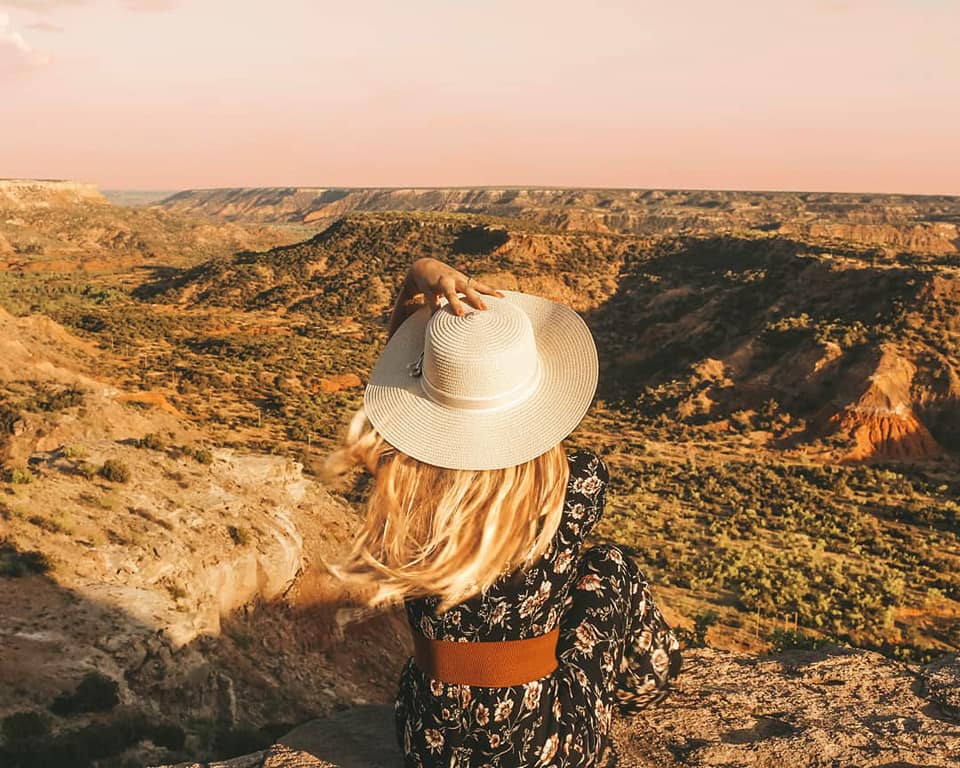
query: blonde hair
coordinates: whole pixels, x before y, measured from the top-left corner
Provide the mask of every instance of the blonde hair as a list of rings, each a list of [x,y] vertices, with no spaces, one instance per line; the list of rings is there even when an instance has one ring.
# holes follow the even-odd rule
[[[561,520],[570,468],[562,442],[536,458],[518,465],[494,470],[447,469],[423,463],[395,449],[372,427],[362,407],[351,420],[344,446],[329,456],[323,466],[327,478],[342,477],[358,466],[366,467],[373,479],[363,524],[346,559],[326,567],[341,580],[376,587],[367,601],[371,606],[427,595],[439,597],[438,610],[443,611],[481,591],[503,575],[533,562],[548,549]]]

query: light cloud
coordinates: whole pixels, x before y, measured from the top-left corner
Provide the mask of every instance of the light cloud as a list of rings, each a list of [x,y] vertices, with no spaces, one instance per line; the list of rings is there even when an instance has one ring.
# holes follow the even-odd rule
[[[3,5],[10,7],[28,10],[39,12],[43,12],[62,7],[78,6],[88,4],[89,0],[2,0]]]
[[[49,64],[53,60],[50,55],[33,49],[26,41],[20,33],[11,28],[8,14],[0,12],[0,78],[19,76],[41,68]]]
[[[2,4],[9,7],[38,12],[46,12],[60,8],[81,6],[93,4],[97,0],[2,0]],[[140,12],[161,12],[173,9],[179,4],[179,0],[118,0],[121,6],[131,11]]]
[[[178,0],[123,0],[124,7],[131,11],[144,12],[162,12],[171,10],[178,5]]]
[[[25,29],[53,32],[59,32],[63,31],[63,28],[59,26],[46,21],[38,21],[26,25]]]
[[[858,0],[819,0],[815,3],[815,7],[822,11],[831,12],[842,12],[852,10],[861,4]]]

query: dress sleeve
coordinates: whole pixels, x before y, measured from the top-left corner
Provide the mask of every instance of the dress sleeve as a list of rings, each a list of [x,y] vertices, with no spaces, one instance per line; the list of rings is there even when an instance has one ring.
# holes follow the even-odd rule
[[[569,536],[581,540],[587,536],[603,514],[609,475],[607,466],[597,454],[589,450],[578,450],[568,456],[570,472],[566,495],[563,524]]]

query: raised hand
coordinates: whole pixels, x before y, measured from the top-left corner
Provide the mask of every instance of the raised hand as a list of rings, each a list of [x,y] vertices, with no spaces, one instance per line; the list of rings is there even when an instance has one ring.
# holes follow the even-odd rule
[[[502,298],[504,294],[484,283],[476,280],[434,258],[425,257],[417,260],[412,264],[404,280],[393,311],[387,336],[391,336],[407,317],[425,303],[430,307],[431,314],[441,307],[441,299],[446,298],[452,310],[461,317],[464,313],[463,301],[473,307],[482,310],[487,308],[482,298],[484,294]],[[457,294],[463,293],[463,300]]]
[[[440,308],[442,298],[446,298],[455,314],[463,316],[464,312],[462,301],[458,294],[463,293],[463,300],[476,309],[487,309],[481,294],[498,296],[502,298],[503,294],[485,283],[476,280],[434,258],[422,258],[415,261],[411,266],[404,284],[405,288],[409,287],[415,294],[423,293],[426,304],[431,307],[431,313]]]

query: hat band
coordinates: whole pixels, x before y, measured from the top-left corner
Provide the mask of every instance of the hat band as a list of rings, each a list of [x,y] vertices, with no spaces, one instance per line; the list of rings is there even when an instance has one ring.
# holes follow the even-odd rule
[[[470,397],[454,395],[439,389],[430,383],[426,375],[421,375],[419,380],[424,393],[432,400],[438,404],[458,409],[487,410],[497,409],[518,404],[532,395],[539,385],[541,377],[541,366],[538,358],[535,369],[527,380],[502,393],[486,397]]]

